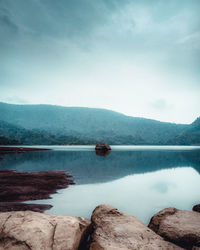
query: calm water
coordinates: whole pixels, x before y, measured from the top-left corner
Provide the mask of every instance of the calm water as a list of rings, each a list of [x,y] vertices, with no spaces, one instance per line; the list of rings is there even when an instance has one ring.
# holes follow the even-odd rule
[[[64,215],[81,216],[89,218],[94,208],[98,205],[104,203],[110,204],[125,212],[135,215],[147,224],[153,214],[166,207],[174,207],[182,209],[191,209],[193,205],[200,203],[200,147],[184,146],[113,146],[110,154],[106,156],[97,156],[94,150],[94,146],[64,146],[46,147],[44,148],[52,148],[52,151],[29,152],[22,154],[12,154],[4,156],[4,160],[0,162],[0,169],[13,169],[21,171],[65,170],[73,176],[76,185],[60,191],[49,200],[36,201],[35,203],[52,204],[54,207],[46,212],[51,214]]]

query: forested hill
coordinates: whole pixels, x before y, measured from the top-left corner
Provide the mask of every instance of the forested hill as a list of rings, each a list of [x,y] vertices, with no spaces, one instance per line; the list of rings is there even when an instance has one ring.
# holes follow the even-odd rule
[[[200,145],[200,117],[199,117],[182,133],[168,142],[171,144],[178,145]]]
[[[0,135],[12,140],[14,139],[26,144],[93,144],[99,142],[106,142],[112,144],[159,144],[169,144],[175,140],[177,145],[181,143],[180,136],[192,132],[193,125],[186,125],[161,122],[154,120],[127,116],[110,110],[89,108],[75,107],[65,107],[49,105],[19,105],[0,103]]]

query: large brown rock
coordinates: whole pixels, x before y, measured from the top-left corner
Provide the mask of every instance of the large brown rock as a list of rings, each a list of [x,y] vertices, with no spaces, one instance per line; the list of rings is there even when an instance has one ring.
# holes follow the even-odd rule
[[[131,249],[150,250],[161,249],[170,250],[175,249],[177,250],[181,248],[171,243],[167,242],[161,237],[145,226],[140,220],[133,216],[120,212],[115,208],[109,205],[99,205],[94,211],[92,215],[92,226],[94,231],[91,236],[90,249],[93,250],[116,250],[120,249],[126,250]]]
[[[151,222],[150,220],[149,228],[151,229],[164,238],[169,241],[170,241],[187,249],[198,249],[194,247],[200,247],[200,213],[190,211],[180,210],[179,210],[175,208],[167,208],[162,210],[152,217]]]
[[[27,211],[22,212],[12,212],[0,213],[0,250],[67,250],[74,250],[79,248],[80,244],[82,244],[88,237],[90,222],[89,220],[80,217],[60,216],[56,216]]]

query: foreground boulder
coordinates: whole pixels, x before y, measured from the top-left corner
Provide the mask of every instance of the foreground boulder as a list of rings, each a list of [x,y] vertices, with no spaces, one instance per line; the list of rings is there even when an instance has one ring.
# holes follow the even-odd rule
[[[120,212],[115,208],[109,205],[99,205],[94,211],[92,215],[92,226],[94,231],[91,236],[90,249],[93,250],[108,250],[121,249],[125,250],[132,249],[140,250],[145,249],[145,250],[166,249],[170,250],[175,249],[177,250],[181,248],[171,243],[167,242],[161,237],[148,228],[139,220],[136,217]]]
[[[22,212],[12,212],[0,213],[0,250],[67,250],[75,250],[79,248],[81,244],[84,244],[84,240],[88,238],[89,229],[90,225],[90,220],[79,217],[61,216],[56,216],[27,211]]]
[[[160,211],[160,212],[153,216],[148,227],[158,234],[167,240],[172,242],[187,249],[199,249],[194,247],[200,247],[200,213],[190,211],[180,210],[179,210],[175,208],[167,208]]]

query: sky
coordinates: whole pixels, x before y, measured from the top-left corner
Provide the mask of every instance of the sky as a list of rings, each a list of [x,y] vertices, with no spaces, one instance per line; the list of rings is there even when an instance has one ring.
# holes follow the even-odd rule
[[[66,106],[79,106],[111,109],[129,115],[179,123],[192,123],[200,114],[200,0],[194,0],[59,0],[0,0],[0,101],[9,103],[28,104],[52,104]]]

